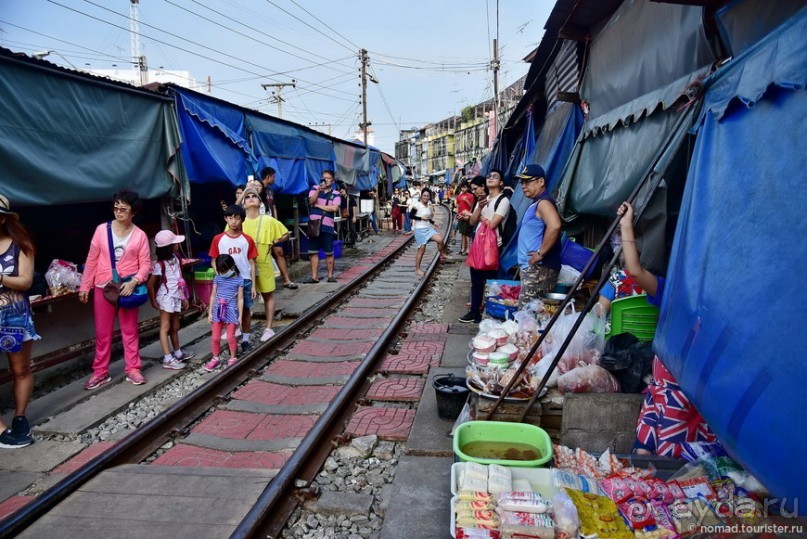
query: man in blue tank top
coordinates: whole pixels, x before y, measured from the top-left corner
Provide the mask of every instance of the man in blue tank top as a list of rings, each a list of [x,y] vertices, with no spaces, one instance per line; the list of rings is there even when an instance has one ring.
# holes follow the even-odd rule
[[[543,168],[538,164],[526,165],[517,176],[521,181],[521,186],[524,196],[534,201],[522,218],[518,239],[517,254],[521,278],[521,290],[518,302],[519,309],[523,308],[530,301],[552,291],[555,287],[561,266],[561,247],[560,243],[561,219],[557,209],[556,201],[547,193],[547,182]]]

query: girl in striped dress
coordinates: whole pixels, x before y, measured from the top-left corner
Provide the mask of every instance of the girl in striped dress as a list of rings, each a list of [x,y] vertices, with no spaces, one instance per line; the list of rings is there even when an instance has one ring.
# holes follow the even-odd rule
[[[211,295],[213,299],[210,303],[208,310],[208,320],[212,325],[212,349],[213,357],[202,367],[206,372],[213,372],[221,365],[220,352],[222,330],[226,327],[227,340],[230,352],[230,357],[227,363],[228,367],[236,363],[237,345],[235,334],[236,328],[240,326],[244,300],[244,280],[240,275],[233,258],[227,254],[221,254],[215,260],[218,274],[214,277]]]

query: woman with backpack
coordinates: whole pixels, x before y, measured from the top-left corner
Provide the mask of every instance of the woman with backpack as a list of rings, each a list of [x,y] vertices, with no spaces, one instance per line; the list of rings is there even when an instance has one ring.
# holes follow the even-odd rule
[[[498,260],[498,250],[503,245],[499,227],[506,219],[511,209],[509,200],[503,193],[504,182],[502,171],[493,168],[487,178],[476,176],[471,181],[472,188],[477,198],[477,204],[472,212],[466,212],[470,224],[477,227],[474,241],[480,241],[482,237],[480,233],[483,227],[495,232],[497,236],[496,259]],[[462,323],[481,323],[481,316],[480,311],[483,303],[486,280],[497,278],[498,268],[478,269],[469,264],[471,279],[471,303],[469,312],[457,320]]]

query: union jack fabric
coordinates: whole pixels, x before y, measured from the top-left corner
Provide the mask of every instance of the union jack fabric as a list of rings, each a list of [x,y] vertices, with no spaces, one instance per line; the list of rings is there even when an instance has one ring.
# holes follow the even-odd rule
[[[698,411],[685,395],[675,379],[656,356],[652,365],[653,383],[646,389],[644,401],[637,426],[637,437],[634,448],[647,450],[658,455],[678,458],[681,454],[683,442],[713,442],[716,437]]]

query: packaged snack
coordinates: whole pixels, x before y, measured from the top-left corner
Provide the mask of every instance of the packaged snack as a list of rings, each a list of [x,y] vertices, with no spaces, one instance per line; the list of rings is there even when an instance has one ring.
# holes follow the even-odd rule
[[[628,523],[634,530],[646,528],[655,524],[655,520],[651,512],[648,502],[641,500],[632,500],[618,505],[619,510]]]
[[[675,500],[681,500],[686,498],[686,495],[682,489],[679,483],[675,480],[671,480],[666,482],[667,487],[671,494]]]
[[[555,524],[555,537],[558,539],[568,539],[577,538],[579,534],[579,521],[576,507],[571,499],[563,489],[559,489],[554,495],[551,502],[551,512],[554,518]]]
[[[605,496],[600,496],[567,488],[566,493],[572,500],[577,508],[581,535],[595,535],[612,539],[633,539],[633,533],[619,515],[617,506],[614,502]]]
[[[472,527],[487,529],[497,529],[500,525],[500,518],[496,512],[491,510],[476,510],[472,511],[465,511],[457,513],[456,522],[457,527]]]
[[[648,503],[650,510],[658,528],[666,530],[670,532],[672,537],[676,535],[676,528],[667,506],[662,502],[654,500]]]
[[[510,363],[510,358],[509,354],[503,352],[495,351],[488,354],[489,365],[501,366],[508,367]]]
[[[495,352],[506,353],[509,357],[510,361],[514,361],[518,356],[519,348],[512,343],[508,343],[504,345],[497,348]]]
[[[456,514],[481,510],[494,510],[494,504],[489,500],[457,500],[454,505]]]
[[[488,354],[475,351],[472,354],[472,358],[478,365],[483,366],[487,365],[489,361],[489,358]]]
[[[507,492],[499,494],[497,505],[499,511],[527,512],[528,513],[546,513],[549,509],[549,503],[538,492]]]
[[[716,500],[716,495],[709,482],[706,477],[696,477],[691,479],[679,480],[678,483],[688,499],[692,499],[705,498],[709,500]]]
[[[490,530],[478,528],[456,528],[456,532],[455,539],[502,539],[498,530]]]
[[[509,535],[518,537],[520,535],[542,539],[553,539],[554,535],[554,523],[549,515],[533,513],[504,511],[501,515],[501,523],[500,528],[503,535]]]
[[[496,344],[496,340],[493,338],[486,335],[479,335],[472,340],[472,345],[474,349],[478,352],[485,353],[489,353],[494,351]]]
[[[497,493],[508,492],[512,491],[512,484],[511,480],[499,475],[495,475],[488,478],[487,490],[492,494]]]
[[[556,489],[569,488],[580,491],[600,495],[602,491],[599,483],[596,479],[574,474],[565,470],[552,469],[553,483]]]
[[[488,467],[488,477],[500,476],[504,478],[509,481],[513,480],[512,479],[512,473],[510,469],[506,467],[500,465],[494,464],[489,464]]]
[[[732,499],[735,497],[736,489],[734,482],[727,478],[713,481],[710,484],[715,494],[717,500],[722,501],[727,501]]]
[[[601,488],[611,500],[618,504],[625,502],[632,497],[632,492],[628,487],[623,479],[617,476],[612,476],[601,479]]]
[[[463,490],[458,493],[457,498],[460,501],[486,501],[493,502],[493,496],[485,491],[471,491]]]
[[[700,526],[714,526],[720,523],[720,521],[706,501],[701,500],[695,501],[677,501],[669,506],[669,511],[676,528],[679,533],[688,533]]]
[[[461,466],[463,474],[463,477],[476,478],[476,479],[487,480],[488,474],[488,470],[486,466],[478,463],[470,462],[466,462]]]
[[[500,328],[490,330],[487,334],[491,338],[495,339],[497,346],[503,346],[508,343],[509,338],[509,334],[504,330]]]
[[[665,482],[659,479],[649,479],[647,483],[650,489],[649,495],[649,499],[661,501],[665,503],[670,503],[674,500],[673,496]]]

